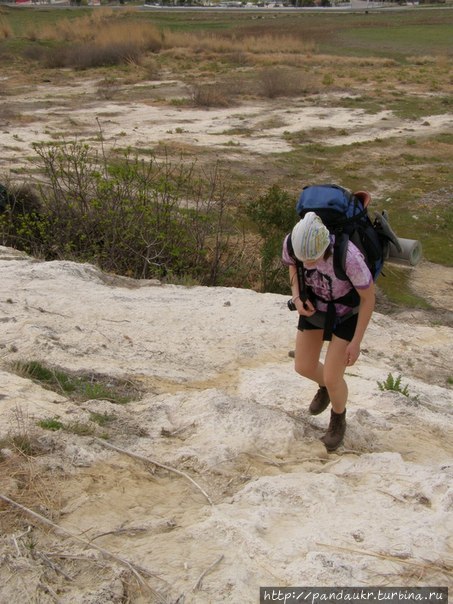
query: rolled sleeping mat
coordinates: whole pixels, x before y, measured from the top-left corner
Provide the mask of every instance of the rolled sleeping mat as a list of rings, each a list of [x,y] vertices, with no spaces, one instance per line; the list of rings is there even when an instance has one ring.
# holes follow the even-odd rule
[[[421,241],[408,239],[398,238],[398,241],[401,248],[400,252],[392,242],[389,243],[388,260],[390,262],[394,262],[410,264],[412,266],[416,266],[420,261],[422,257],[422,246],[420,242]]]

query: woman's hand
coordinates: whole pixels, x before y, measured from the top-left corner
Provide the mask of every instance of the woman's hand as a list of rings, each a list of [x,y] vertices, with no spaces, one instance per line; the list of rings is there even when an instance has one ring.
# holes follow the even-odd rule
[[[357,289],[360,296],[360,302],[357,325],[355,331],[353,339],[348,345],[345,352],[345,366],[352,366],[357,360],[360,354],[360,347],[362,339],[371,317],[375,303],[375,287],[372,281],[367,289]]]
[[[360,344],[352,340],[346,348],[345,353],[345,366],[353,366],[359,357],[360,353]]]
[[[311,301],[307,299],[304,304],[298,296],[294,301],[297,310],[300,315],[305,316],[312,316],[316,311],[316,310]]]

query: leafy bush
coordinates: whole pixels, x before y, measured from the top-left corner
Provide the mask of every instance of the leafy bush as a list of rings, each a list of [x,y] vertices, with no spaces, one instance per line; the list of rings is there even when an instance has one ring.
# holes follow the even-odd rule
[[[240,285],[250,268],[248,259],[244,255],[245,240],[243,234],[236,226],[225,177],[218,167],[209,173],[196,173],[194,164],[186,165],[183,161],[173,164],[167,159],[159,162],[153,158],[147,161],[126,155],[111,161],[93,152],[88,145],[75,142],[59,145],[35,145],[39,168],[44,172],[47,184],[39,188],[39,207],[36,211],[14,212],[10,209],[0,217],[0,242],[21,249],[32,255],[52,259],[70,259],[95,263],[106,271],[135,278],[188,278],[206,285]]]
[[[286,268],[281,263],[282,244],[284,235],[292,229],[297,218],[294,201],[291,195],[274,184],[266,194],[250,202],[246,208],[247,215],[255,224],[262,239],[261,250],[261,267],[262,275],[261,279],[263,291],[283,292],[288,290],[288,277]]]
[[[40,255],[40,248],[39,243],[42,239],[43,218],[40,214],[41,208],[41,203],[36,191],[28,185],[23,185],[19,186],[7,186],[4,190],[4,196],[2,206],[0,209],[0,244],[13,247],[26,251],[31,251],[30,243],[34,242],[33,250],[36,255]]]

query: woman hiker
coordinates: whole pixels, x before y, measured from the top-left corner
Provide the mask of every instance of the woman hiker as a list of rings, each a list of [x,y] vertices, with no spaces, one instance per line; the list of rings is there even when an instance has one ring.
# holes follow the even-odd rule
[[[327,432],[321,439],[328,451],[335,451],[342,442],[346,427],[346,408],[348,389],[344,376],[346,367],[354,365],[359,356],[361,342],[371,317],[375,303],[375,288],[371,274],[360,251],[352,242],[348,242],[345,269],[348,280],[336,278],[333,262],[333,249],[334,237],[314,212],[308,212],[295,226],[290,234],[284,239],[282,262],[288,266],[292,293],[292,302],[299,315],[295,354],[295,369],[297,373],[317,383],[319,388],[309,407],[309,414],[319,415],[331,404],[331,416]],[[320,362],[320,353],[325,340],[329,341],[324,362]],[[299,282],[303,279],[308,298],[301,294]]]

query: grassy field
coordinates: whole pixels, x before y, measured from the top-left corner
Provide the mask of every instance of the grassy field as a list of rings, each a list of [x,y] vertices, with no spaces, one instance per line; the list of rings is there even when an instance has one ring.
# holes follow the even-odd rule
[[[170,103],[203,103],[207,110],[217,102],[240,109],[241,104],[265,97],[279,100],[281,106],[316,104],[320,108],[360,109],[366,115],[386,111],[406,125],[402,136],[333,145],[328,134],[347,134],[344,128],[285,133],[293,148],[290,152],[226,160],[236,198],[244,203],[277,184],[296,197],[302,185],[315,181],[335,181],[353,189],[365,188],[375,193],[375,209],[389,208],[392,222],[400,237],[421,238],[428,261],[453,266],[452,230],[453,154],[453,134],[441,129],[429,130],[434,117],[451,115],[453,103],[453,9],[406,9],[376,12],[325,12],[273,13],[264,11],[202,12],[93,9],[0,9],[0,51],[5,73],[16,76],[21,86],[50,77],[75,78],[94,77],[122,83],[122,99],[138,100],[149,94],[151,71],[198,87],[199,97],[172,99]],[[220,159],[209,149],[196,149],[197,157],[206,166]],[[90,55],[87,64],[80,62],[81,46]],[[426,125],[426,135],[418,134],[422,124]],[[182,149],[176,145],[170,152],[179,153]],[[403,281],[396,268],[396,283]],[[46,53],[50,47],[53,64]],[[115,52],[123,44],[123,54]],[[267,74],[267,90],[263,85]]]

